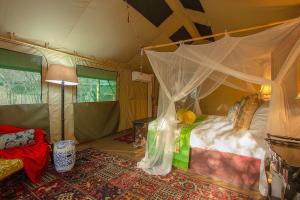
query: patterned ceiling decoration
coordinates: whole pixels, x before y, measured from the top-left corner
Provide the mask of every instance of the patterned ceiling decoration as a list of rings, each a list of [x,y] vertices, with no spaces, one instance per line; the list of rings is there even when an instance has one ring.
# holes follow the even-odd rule
[[[167,19],[173,17],[172,20],[169,20],[168,23],[174,23],[173,22],[174,14],[179,19],[182,17],[188,16],[188,10],[193,10],[193,12],[201,13],[202,15],[206,14],[200,0],[142,0],[144,1],[136,0],[127,0],[127,3],[130,5],[141,14],[154,25],[159,29],[161,28],[160,25]],[[186,20],[182,24],[177,24],[179,25],[177,29],[174,29],[175,32],[169,32],[165,35],[174,42],[189,39],[196,37],[210,35],[212,34],[212,30],[210,26],[193,21],[188,17],[188,25]],[[211,38],[207,41],[214,41],[214,38]],[[169,24],[167,25],[171,25],[173,24]]]
[[[14,0],[0,1],[0,36],[8,37],[8,32],[14,33],[17,38],[28,41],[36,42],[43,46],[46,42],[51,47],[72,52],[76,51],[81,55],[95,57],[108,62],[114,61],[132,69],[139,69],[141,63],[140,48],[143,47],[162,44],[191,37],[194,38],[216,33],[265,24],[281,20],[291,19],[300,16],[300,7],[299,0],[270,0],[266,1],[256,0],[247,1],[221,0],[108,0],[104,1],[88,0],[58,0],[46,1],[34,0],[22,1]],[[160,51],[175,51],[175,45],[154,49]],[[143,71],[153,73],[150,64],[145,60]],[[193,42],[193,44],[200,44],[214,41],[210,40]],[[128,24],[128,14],[130,19]]]
[[[213,34],[210,26],[202,25],[204,24],[195,23],[195,25],[197,29],[201,36],[213,35],[211,34]],[[213,41],[211,42],[215,41],[214,38],[209,38],[206,40]]]
[[[191,9],[196,11],[205,12],[200,1],[201,0],[180,0],[180,1],[184,8]]]
[[[166,19],[170,16],[173,12],[164,0],[127,0],[127,3],[137,10],[139,12],[153,24],[157,27]]]
[[[183,40],[190,39],[191,37],[187,30],[183,27],[185,26],[180,27],[175,33],[173,33],[170,37],[170,39],[175,42]]]

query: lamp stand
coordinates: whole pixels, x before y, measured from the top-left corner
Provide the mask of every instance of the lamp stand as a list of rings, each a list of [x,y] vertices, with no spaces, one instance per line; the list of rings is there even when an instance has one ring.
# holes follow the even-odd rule
[[[45,81],[56,84],[60,84],[61,90],[61,136],[60,140],[54,143],[53,150],[53,159],[56,171],[59,172],[65,172],[70,170],[74,167],[76,154],[75,147],[75,142],[72,140],[65,140],[65,120],[64,111],[65,105],[64,107],[65,95],[65,86],[72,85],[77,85],[78,81],[76,73],[76,68],[72,67],[68,67],[63,65],[57,64],[53,64],[49,66],[49,67]]]
[[[60,173],[69,171],[74,167],[75,163],[76,152],[75,147],[75,142],[72,140],[65,140],[64,127],[65,118],[64,117],[64,93],[65,83],[63,80],[61,83],[61,130],[62,134],[61,136],[61,140],[57,142],[54,144],[53,153],[54,163],[56,171]]]
[[[64,120],[65,122],[64,115],[64,85],[65,87],[64,81],[62,81],[61,88],[61,128],[62,140],[65,140],[64,129]]]

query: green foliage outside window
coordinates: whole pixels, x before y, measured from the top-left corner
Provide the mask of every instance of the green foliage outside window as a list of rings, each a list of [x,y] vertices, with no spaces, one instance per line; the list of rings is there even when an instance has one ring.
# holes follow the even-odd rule
[[[79,83],[77,87],[77,102],[91,102],[110,101],[116,101],[116,80],[103,80],[94,78],[78,77]]]
[[[41,103],[41,75],[39,72],[35,72],[18,70],[2,68],[0,67],[0,105],[21,104],[32,104]]]

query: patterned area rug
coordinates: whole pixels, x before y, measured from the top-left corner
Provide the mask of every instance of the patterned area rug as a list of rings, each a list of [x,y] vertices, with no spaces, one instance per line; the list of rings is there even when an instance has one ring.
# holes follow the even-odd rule
[[[121,133],[121,135],[113,139],[121,142],[127,142],[125,143],[129,144],[134,142],[134,136],[133,129],[129,129],[119,132],[120,135]]]
[[[30,184],[25,176],[17,175],[8,180],[0,188],[0,199],[56,199],[67,200],[75,199],[79,200],[84,199],[101,199],[105,200],[116,199],[144,199],[167,200],[180,199],[189,200],[193,199],[228,200],[238,200],[251,199],[249,196],[230,190],[214,184],[209,183],[188,175],[180,170],[173,170],[168,176],[151,176],[136,168],[136,162],[117,156],[105,153],[92,149],[87,149],[77,153],[77,158],[75,168],[69,172],[59,174],[50,166],[44,175],[42,183],[38,184]]]

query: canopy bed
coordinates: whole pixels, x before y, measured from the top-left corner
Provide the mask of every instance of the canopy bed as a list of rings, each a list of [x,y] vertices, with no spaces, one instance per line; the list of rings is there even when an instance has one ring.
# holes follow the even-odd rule
[[[197,170],[197,166],[193,164],[197,156],[204,160],[204,157],[223,156],[233,162],[241,163],[241,170],[248,163],[253,163],[253,174],[260,177],[259,185],[261,194],[266,194],[265,181],[262,162],[266,153],[264,146],[264,138],[266,133],[283,136],[299,138],[300,124],[300,114],[299,103],[296,99],[297,93],[297,68],[300,58],[300,17],[249,36],[233,37],[226,33],[214,42],[200,45],[188,45],[181,43],[175,52],[158,52],[149,50],[145,51],[160,85],[160,89],[158,109],[158,116],[155,127],[152,124],[152,140],[148,138],[145,157],[138,163],[138,167],[150,174],[157,175],[165,175],[169,173],[172,167],[174,149],[176,149],[176,138],[178,138],[178,121],[176,117],[176,102],[180,101],[191,95],[195,100],[194,111],[199,115],[201,111],[198,101],[204,98],[217,89],[220,85],[224,85],[252,93],[258,93],[259,86],[264,85],[271,86],[272,90],[266,118],[264,123],[265,127],[254,127],[252,116],[248,122],[248,127],[233,128],[229,120],[218,116],[210,116],[203,122],[194,127],[190,135],[190,141],[191,153],[190,166]],[[254,116],[258,111],[265,110],[258,105],[250,113]],[[198,161],[198,169],[203,172],[204,168],[200,166]],[[244,169],[239,173],[243,174],[249,169]],[[149,143],[155,141],[155,145]],[[261,119],[256,119],[261,123]]]

